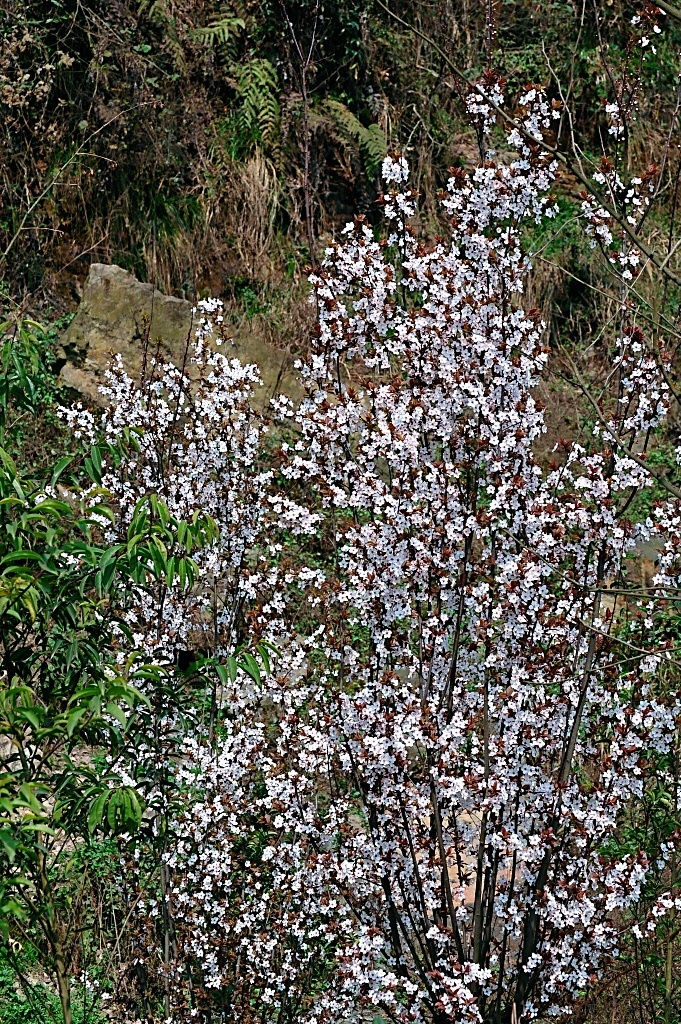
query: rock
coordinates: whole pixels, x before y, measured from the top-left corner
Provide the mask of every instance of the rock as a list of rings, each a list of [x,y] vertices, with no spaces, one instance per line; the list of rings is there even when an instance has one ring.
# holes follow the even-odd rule
[[[120,353],[125,367],[132,374],[139,373],[147,331],[153,353],[158,348],[162,357],[181,366],[192,329],[192,305],[188,301],[163,294],[149,284],[138,282],[134,276],[116,265],[92,264],[77,313],[61,339],[61,382],[79,392],[92,403],[101,404],[102,400],[98,390],[112,356]],[[293,368],[294,356],[269,344],[252,332],[243,332],[234,339],[231,352],[223,348],[226,355],[235,356],[245,363],[257,363],[264,385],[257,404],[262,407],[276,394],[282,393],[298,401],[303,392]]]

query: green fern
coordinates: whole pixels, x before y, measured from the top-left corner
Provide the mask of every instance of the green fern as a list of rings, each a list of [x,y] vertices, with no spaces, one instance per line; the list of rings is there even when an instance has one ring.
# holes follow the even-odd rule
[[[186,61],[183,48],[177,32],[175,19],[168,10],[164,0],[141,0],[137,13],[140,18],[144,16],[162,32],[175,64],[178,71],[182,72],[186,71]]]
[[[260,144],[274,159],[278,158],[281,143],[280,134],[280,108],[278,96],[278,80],[276,70],[270,62],[263,58],[252,58],[244,63],[232,65],[232,73],[241,105],[237,115],[237,123],[239,135],[249,148],[254,144]]]
[[[387,154],[387,142],[384,131],[376,123],[365,127],[348,107],[339,101],[331,99],[323,100],[318,108],[322,114],[322,121],[328,120],[337,137],[343,142],[358,144],[367,173],[373,176],[377,174],[380,164]]]
[[[373,123],[363,130],[360,140],[360,147],[363,153],[366,171],[373,176],[377,175],[381,164],[387,154],[388,148],[385,134],[378,124]]]
[[[220,17],[208,24],[191,31],[189,35],[192,40],[199,42],[208,47],[219,45],[226,47],[233,43],[246,28],[245,20],[229,12],[224,12]]]

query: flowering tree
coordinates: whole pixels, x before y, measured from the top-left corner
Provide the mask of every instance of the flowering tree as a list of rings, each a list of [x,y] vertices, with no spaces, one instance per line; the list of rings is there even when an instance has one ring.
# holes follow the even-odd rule
[[[618,854],[614,841],[619,815],[643,793],[645,761],[669,751],[680,707],[655,688],[655,671],[666,652],[646,642],[654,611],[641,595],[624,598],[627,557],[639,542],[657,537],[665,552],[656,582],[659,595],[676,584],[679,508],[673,495],[643,524],[626,518],[634,493],[651,482],[644,447],[668,408],[663,359],[653,358],[625,309],[614,368],[614,413],[600,415],[593,448],[564,443],[546,474],[532,450],[545,425],[533,391],[547,358],[539,314],[518,302],[531,265],[521,246],[523,225],[554,213],[547,195],[556,167],[541,146],[555,113],[537,89],[523,94],[507,141],[518,157],[507,164],[488,151],[475,171],[454,173],[443,198],[452,237],[426,247],[409,226],[416,207],[403,158],[385,160],[387,240],[379,243],[361,217],[348,226],[312,280],[320,316],[314,350],[302,369],[308,396],[295,414],[299,435],[282,447],[282,476],[309,497],[307,510],[271,488],[265,502],[286,502],[286,530],[326,539],[327,562],[275,577],[298,585],[321,614],[315,627],[286,640],[286,597],[264,598],[252,617],[281,647],[280,657],[261,686],[240,686],[225,696],[223,739],[216,749],[196,738],[188,744],[181,773],[197,798],[178,823],[170,864],[177,951],[172,990],[177,1019],[210,1019],[211,1007],[226,1020],[359,1020],[374,1012],[395,1021],[507,1021],[565,1014],[617,951],[622,912],[637,901],[649,867],[641,851]],[[501,97],[488,80],[467,106],[484,141]],[[284,534],[270,516],[266,550],[282,561]],[[354,362],[354,387],[344,384],[343,365]],[[584,211],[598,235],[599,210]],[[623,277],[635,260],[620,260]]]

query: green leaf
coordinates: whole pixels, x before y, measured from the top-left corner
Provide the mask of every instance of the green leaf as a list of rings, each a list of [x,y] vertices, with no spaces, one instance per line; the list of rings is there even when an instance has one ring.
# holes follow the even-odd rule
[[[118,704],[109,701],[106,706],[106,711],[111,715],[118,720],[122,727],[125,728],[127,723],[127,719],[125,714]]]
[[[106,818],[109,828],[113,831],[124,831],[133,832],[138,828],[142,818],[142,806],[136,792],[132,787],[126,786],[114,791],[110,791],[104,795],[109,797],[106,807]]]
[[[230,680],[230,674],[229,670],[227,666],[218,664],[216,666],[216,670],[219,678],[223,685],[227,685]]]
[[[257,685],[261,685],[261,673],[260,668],[254,658],[247,652],[242,653],[242,659],[241,666],[248,675],[255,681]]]
[[[114,545],[114,546],[107,548],[101,558],[99,564],[101,571],[105,570],[108,566],[116,560],[120,552],[120,545]]]
[[[53,499],[45,499],[34,506],[34,511],[42,513],[51,512],[62,516],[69,513],[70,509],[67,503]]]
[[[19,793],[28,807],[37,815],[42,814],[42,808],[35,794],[34,789],[35,787],[29,784],[24,783],[19,786]]]
[[[93,478],[97,484],[101,484],[102,458],[100,448],[97,446],[92,446],[90,452],[90,460],[95,474]]]
[[[258,644],[258,652],[261,658],[264,667],[267,674],[270,674],[271,670],[271,666],[268,652],[267,645],[263,644]]]
[[[21,708],[17,710],[17,716],[29,722],[29,723],[35,730],[39,730],[41,726],[40,719],[34,710],[26,708]]]
[[[107,799],[110,791],[106,790],[96,798],[91,806],[88,818],[88,829],[91,835],[101,823]]]
[[[72,461],[72,456],[64,456],[59,459],[55,465],[51,478],[50,483],[53,488],[56,485],[62,473]]]
[[[16,852],[20,844],[13,836],[11,832],[8,828],[2,828],[0,831],[0,842],[8,857],[10,863],[14,863]]]
[[[9,472],[11,476],[16,477],[18,473],[16,465],[8,453],[2,448],[0,448],[0,461]]]
[[[66,724],[67,730],[67,735],[71,738],[76,727],[82,718],[87,712],[87,707],[81,707],[72,712],[68,715]]]
[[[114,511],[109,506],[102,504],[99,504],[88,507],[88,514],[101,516],[107,518],[110,522],[114,522],[116,518]]]

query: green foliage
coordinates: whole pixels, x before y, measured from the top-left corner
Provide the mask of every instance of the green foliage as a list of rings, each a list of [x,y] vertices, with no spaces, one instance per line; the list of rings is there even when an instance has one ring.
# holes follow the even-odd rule
[[[16,322],[7,321],[0,324],[0,441],[4,435],[9,407],[13,406],[17,411],[35,411],[40,393],[42,363],[34,332],[40,329],[40,325],[30,320],[23,320]]]
[[[181,586],[192,586],[197,572],[190,552],[215,538],[215,525],[197,512],[191,522],[177,521],[155,495],[138,502],[124,542],[112,547],[101,542],[101,522],[114,517],[101,495],[73,490],[58,499],[22,476],[11,457],[0,448],[0,658],[3,670],[0,686],[0,732],[4,740],[0,758],[0,936],[9,942],[15,934],[41,948],[43,965],[58,981],[65,1021],[69,1022],[68,977],[73,955],[69,918],[70,893],[78,873],[73,851],[90,842],[90,833],[103,826],[112,833],[133,831],[141,823],[143,803],[132,787],[119,782],[113,772],[103,775],[87,752],[100,746],[114,753],[121,747],[134,708],[147,701],[135,683],[147,681],[149,670],[133,651],[121,667],[115,657],[121,639],[131,648],[131,636],[120,616],[130,589],[179,579]],[[101,470],[101,448],[93,447],[84,463],[91,478],[98,481]],[[67,456],[55,466],[54,483],[70,462]]]
[[[366,128],[346,105],[336,99],[327,99],[321,104],[319,109],[329,122],[333,132],[338,137],[345,143],[354,143],[358,145],[363,158],[367,174],[371,177],[376,177],[381,163],[385,157],[388,149],[386,137],[379,125],[373,123]]]
[[[160,32],[178,71],[182,72],[186,71],[186,62],[183,47],[178,32],[176,20],[164,0],[141,0],[139,7],[139,16],[147,18]]]
[[[56,332],[67,324],[59,322],[46,331],[39,323],[30,319],[19,317],[0,323],[0,443],[6,444],[6,435],[8,431],[15,434],[26,414],[34,418],[46,403],[53,404],[55,388],[54,373]]]
[[[88,817],[88,828],[92,832],[99,828],[105,828],[114,833],[134,833],[138,828],[142,820],[143,807],[138,795],[133,787],[124,785],[119,788],[110,790],[106,789],[97,796],[90,809]]]
[[[230,9],[224,9],[214,20],[205,25],[193,30],[190,34],[190,38],[199,42],[208,47],[220,45],[225,53],[230,53],[236,40],[246,30],[246,23],[243,18],[236,16]]]
[[[240,104],[236,117],[236,126],[240,149],[244,155],[256,144],[261,145],[265,151],[275,157],[279,156],[280,138],[279,134],[280,108],[278,96],[278,78],[276,70],[268,59],[253,57],[240,64],[233,64],[231,70]]]
[[[59,334],[70,322],[71,316],[61,317],[46,328],[34,321],[18,316],[0,323],[0,443],[15,460],[20,462],[26,473],[52,473],[55,463],[63,452],[66,441],[64,428],[57,415],[57,408],[64,395],[56,381],[57,362],[56,355]]]
[[[248,320],[267,311],[267,301],[265,297],[263,288],[256,283],[246,278],[236,278],[233,282],[232,286],[234,295]]]
[[[91,837],[89,841],[81,845],[74,854],[74,860],[79,871],[88,872],[100,881],[111,877],[112,873],[116,868],[118,853],[116,838],[111,835],[100,837]],[[93,764],[96,764],[97,758],[93,756]]]
[[[58,998],[45,981],[33,976],[39,968],[35,952],[30,946],[10,956],[0,945],[0,1024],[59,1024],[62,1016]],[[75,993],[73,1019],[74,1024],[104,1024],[106,1018],[101,1013],[91,997],[81,986],[76,986]]]
[[[155,190],[148,195],[147,213],[153,228],[156,239],[166,243],[184,232],[191,232],[200,222],[202,214],[201,208],[195,196],[183,195],[178,186],[179,182],[171,182],[168,188]]]
[[[44,984],[35,984],[27,992],[23,991],[17,975],[17,970],[13,966],[0,946],[0,1024],[46,1024],[60,1020],[59,1000]],[[23,973],[30,972],[32,965],[30,957],[25,955],[14,959],[18,961],[17,967]]]

